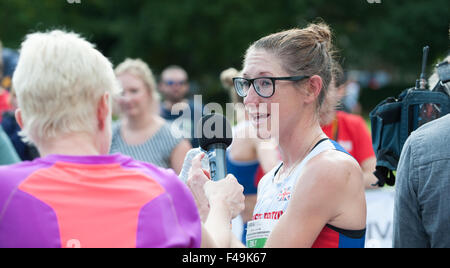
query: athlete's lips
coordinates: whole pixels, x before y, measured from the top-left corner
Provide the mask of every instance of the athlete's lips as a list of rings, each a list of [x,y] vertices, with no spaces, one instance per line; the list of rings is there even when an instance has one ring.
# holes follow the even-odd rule
[[[249,115],[252,122],[259,124],[263,122],[261,121],[267,121],[270,117],[271,116],[270,114],[260,113],[254,113],[256,114],[251,114]]]

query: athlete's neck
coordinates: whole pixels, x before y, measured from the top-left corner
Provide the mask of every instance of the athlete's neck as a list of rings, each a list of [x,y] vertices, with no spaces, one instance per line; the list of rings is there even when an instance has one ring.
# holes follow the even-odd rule
[[[308,128],[296,128],[287,135],[279,140],[280,151],[283,162],[283,165],[286,170],[292,168],[304,159],[310,152],[313,148],[321,139],[326,138],[326,136],[323,132],[318,123]]]

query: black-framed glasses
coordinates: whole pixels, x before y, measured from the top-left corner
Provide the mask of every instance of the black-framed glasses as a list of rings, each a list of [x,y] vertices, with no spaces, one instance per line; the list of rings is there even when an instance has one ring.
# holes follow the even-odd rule
[[[233,78],[234,87],[237,93],[240,97],[247,97],[248,93],[252,84],[258,95],[264,98],[269,98],[273,96],[275,92],[275,81],[279,80],[292,81],[300,81],[311,76],[292,76],[290,77],[260,77],[252,79],[248,79],[240,77]]]

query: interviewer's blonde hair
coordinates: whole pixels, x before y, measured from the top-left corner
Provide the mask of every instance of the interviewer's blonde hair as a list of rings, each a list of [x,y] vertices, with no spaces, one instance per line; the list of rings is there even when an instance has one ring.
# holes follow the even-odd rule
[[[110,99],[121,91],[115,76],[110,61],[106,58],[90,43],[75,33],[58,30],[48,32],[39,32],[27,35],[21,46],[19,61],[13,77],[13,83],[17,97],[18,105],[21,110],[23,125],[21,135],[28,141],[38,144],[46,139],[56,137],[62,134],[77,132],[95,133],[97,125],[96,109],[101,98],[105,93],[110,93]]]

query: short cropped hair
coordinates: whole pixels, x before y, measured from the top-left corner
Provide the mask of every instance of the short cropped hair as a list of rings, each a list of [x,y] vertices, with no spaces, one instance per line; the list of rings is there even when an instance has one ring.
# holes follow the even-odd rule
[[[189,78],[188,74],[185,69],[178,65],[171,65],[163,69],[163,71],[161,73],[161,81],[162,81],[165,74],[166,73],[169,71],[176,70],[180,71],[185,74],[187,81]]]
[[[26,141],[30,141],[38,145],[43,140],[74,132],[82,132],[95,133],[97,124],[96,109],[100,99],[105,93],[110,93],[110,99],[116,94],[120,94],[120,88],[115,77],[111,62],[98,51],[95,46],[75,33],[58,30],[47,32],[39,32],[27,35],[21,46],[19,62],[13,76],[13,83],[17,96],[18,105],[21,110],[23,126],[21,134]]]

